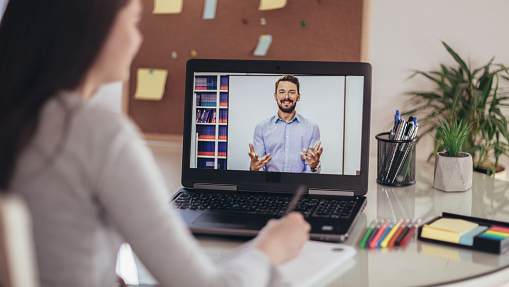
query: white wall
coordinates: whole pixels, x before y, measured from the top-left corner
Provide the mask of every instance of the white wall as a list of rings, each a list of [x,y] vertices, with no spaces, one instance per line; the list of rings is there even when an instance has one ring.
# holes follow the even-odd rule
[[[430,90],[430,81],[416,78],[405,82],[406,78],[411,75],[411,69],[427,70],[435,70],[439,68],[439,63],[454,65],[453,60],[442,45],[441,39],[450,45],[466,61],[470,56],[470,63],[474,68],[486,63],[492,56],[496,56],[495,62],[501,62],[509,66],[509,23],[507,16],[509,9],[509,1],[504,0],[372,0],[372,11],[370,45],[370,61],[373,67],[372,111],[371,128],[371,154],[376,154],[376,134],[390,129],[390,123],[396,109],[403,109],[402,101],[408,98],[402,94],[409,91]],[[418,158],[426,158],[432,148],[432,142],[429,137],[418,144]]]

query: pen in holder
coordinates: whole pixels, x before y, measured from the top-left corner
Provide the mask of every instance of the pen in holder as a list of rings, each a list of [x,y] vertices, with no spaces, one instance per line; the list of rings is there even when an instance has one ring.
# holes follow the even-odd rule
[[[389,132],[377,134],[376,137],[378,145],[377,160],[377,182],[384,185],[397,186],[401,186],[410,185],[415,183],[415,145],[417,138],[402,140],[389,140]]]

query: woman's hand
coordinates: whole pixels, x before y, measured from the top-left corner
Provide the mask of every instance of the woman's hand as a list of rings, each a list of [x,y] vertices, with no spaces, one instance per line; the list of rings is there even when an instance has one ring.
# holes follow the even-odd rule
[[[309,238],[310,225],[305,220],[301,214],[297,212],[293,212],[280,219],[273,219],[269,220],[265,227],[259,233],[255,240],[255,247],[267,255],[275,265],[278,265],[294,258],[299,254],[304,244]]]

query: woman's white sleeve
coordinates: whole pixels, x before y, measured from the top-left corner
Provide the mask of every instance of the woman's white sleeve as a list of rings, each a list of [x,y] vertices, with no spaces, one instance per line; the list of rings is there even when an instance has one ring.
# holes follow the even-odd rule
[[[97,179],[94,185],[99,201],[104,207],[108,216],[126,241],[161,286],[251,286],[276,286],[280,284],[277,270],[263,253],[252,247],[247,248],[233,259],[218,265],[208,257],[174,210],[169,205],[169,194],[162,176],[150,150],[137,134],[134,128],[128,128],[127,131],[121,132],[115,137],[108,151],[105,151],[101,166],[97,168]]]

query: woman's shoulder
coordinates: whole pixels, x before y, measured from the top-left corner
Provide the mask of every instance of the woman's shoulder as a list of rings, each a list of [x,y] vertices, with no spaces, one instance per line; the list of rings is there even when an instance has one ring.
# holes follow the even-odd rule
[[[59,117],[68,127],[70,133],[81,137],[100,138],[106,139],[120,135],[131,137],[138,137],[139,131],[135,124],[124,115],[109,108],[104,105],[84,100],[79,96],[72,94],[61,94],[48,104],[46,115],[52,117]]]

